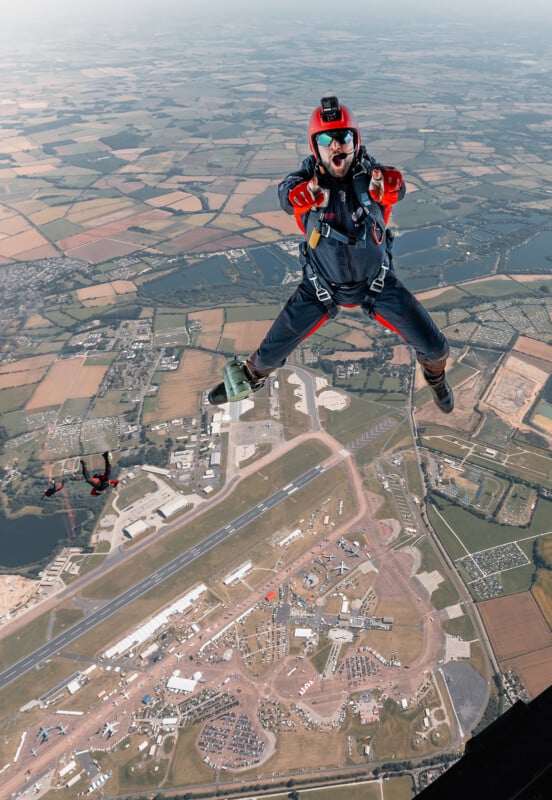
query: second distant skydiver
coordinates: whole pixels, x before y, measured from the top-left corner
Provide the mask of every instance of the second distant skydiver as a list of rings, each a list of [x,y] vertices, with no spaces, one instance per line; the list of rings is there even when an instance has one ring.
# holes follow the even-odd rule
[[[118,480],[110,479],[111,469],[111,463],[112,457],[110,451],[105,451],[102,455],[104,459],[104,471],[95,473],[91,476],[89,472],[85,461],[81,459],[82,474],[84,478],[92,487],[91,495],[98,495],[102,493],[111,486],[115,487],[118,486]]]
[[[42,498],[52,497],[56,493],[62,490],[64,486],[65,480],[63,479],[60,484],[56,484],[56,480],[52,480],[52,484],[43,492]]]

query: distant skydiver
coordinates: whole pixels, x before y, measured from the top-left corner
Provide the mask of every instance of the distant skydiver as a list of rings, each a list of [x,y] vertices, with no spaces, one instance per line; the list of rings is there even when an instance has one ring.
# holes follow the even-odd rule
[[[56,493],[62,490],[64,486],[65,480],[63,479],[60,484],[56,484],[56,480],[52,480],[52,484],[44,492],[41,499],[48,497],[52,497]]]
[[[405,187],[401,172],[393,167],[380,164],[362,147],[359,127],[351,112],[333,96],[327,96],[310,117],[308,143],[312,154],[278,185],[281,208],[294,217],[305,238],[300,247],[300,262],[303,269],[302,281],[279,314],[260,345],[245,362],[235,359],[224,368],[225,381],[212,388],[208,395],[209,403],[216,405],[238,400],[262,388],[268,375],[283,365],[296,347],[342,308],[359,306],[366,315],[399,335],[412,348],[439,410],[449,414],[454,408],[453,392],[444,374],[449,350],[447,341],[426,310],[395,275],[392,259],[393,232],[387,227],[393,205],[404,197]]]
[[[104,459],[104,463],[105,467],[103,472],[98,472],[91,476],[87,468],[86,462],[83,460],[80,461],[83,478],[93,487],[90,495],[98,495],[102,493],[111,486],[118,487],[119,480],[110,479],[112,455],[109,451],[105,451],[102,455]]]

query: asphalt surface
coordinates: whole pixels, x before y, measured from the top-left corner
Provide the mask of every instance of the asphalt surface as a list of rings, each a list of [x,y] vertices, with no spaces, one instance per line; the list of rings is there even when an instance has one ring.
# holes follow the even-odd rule
[[[147,592],[191,563],[288,497],[324,472],[323,466],[317,466],[304,473],[291,483],[274,493],[260,504],[244,513],[231,522],[154,572],[118,596],[92,611],[85,618],[0,673],[0,691],[49,658],[53,657],[69,645]]]

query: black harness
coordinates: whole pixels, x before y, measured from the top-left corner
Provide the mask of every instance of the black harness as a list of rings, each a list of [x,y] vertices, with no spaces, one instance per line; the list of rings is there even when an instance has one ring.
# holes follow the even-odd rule
[[[367,294],[361,305],[365,313],[372,314],[373,303],[384,287],[385,278],[392,266],[392,249],[394,234],[385,224],[381,208],[378,203],[372,200],[369,191],[370,176],[375,162],[364,150],[363,157],[356,163],[352,177],[353,187],[359,206],[354,215],[355,223],[364,222],[362,236],[355,238],[346,235],[337,230],[324,221],[325,208],[319,210],[317,219],[309,237],[308,246],[314,250],[322,237],[353,247],[365,248],[367,235],[371,235],[376,243],[380,245],[385,238],[386,254],[377,275],[367,286]],[[334,318],[339,313],[339,306],[334,302],[332,287],[313,267],[308,257],[307,241],[303,241],[300,247],[300,261],[305,275],[314,288],[317,299],[325,305],[329,317]]]

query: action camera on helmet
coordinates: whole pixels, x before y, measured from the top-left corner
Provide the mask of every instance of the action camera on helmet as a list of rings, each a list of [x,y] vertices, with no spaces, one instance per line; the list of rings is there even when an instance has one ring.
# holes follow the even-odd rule
[[[326,97],[321,99],[321,119],[325,122],[335,122],[341,118],[341,112],[338,100],[338,98],[334,96]]]

